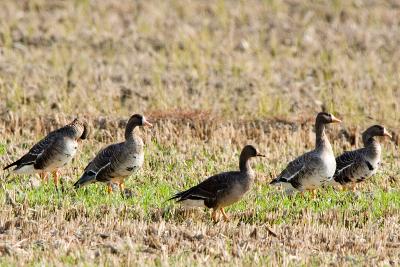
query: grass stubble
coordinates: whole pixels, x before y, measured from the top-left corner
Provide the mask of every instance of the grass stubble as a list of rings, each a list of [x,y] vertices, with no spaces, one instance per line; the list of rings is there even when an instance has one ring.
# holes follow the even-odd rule
[[[81,144],[80,153],[63,172],[63,189],[57,192],[52,183],[41,185],[35,176],[18,176],[2,172],[0,198],[0,264],[5,265],[168,265],[179,266],[206,265],[399,265],[400,251],[399,136],[399,28],[399,6],[394,2],[320,1],[145,1],[141,2],[37,1],[3,1],[0,5],[0,71],[0,160],[4,165],[19,156],[45,133],[67,122],[77,114],[90,122],[92,130],[90,138]],[[371,180],[360,185],[356,193],[322,188],[315,201],[310,195],[289,198],[267,185],[290,159],[314,146],[313,115],[324,108],[345,120],[344,125],[329,127],[329,135],[336,154],[360,146],[360,132],[373,123],[380,122],[394,132],[394,139],[383,141],[383,167]],[[212,223],[207,212],[200,210],[188,213],[165,200],[179,189],[184,189],[217,172],[237,168],[240,148],[249,142],[268,155],[266,159],[252,161],[258,176],[254,186],[244,199],[228,209],[233,221]],[[71,188],[90,158],[104,145],[123,139],[124,120],[135,112],[142,112],[155,123],[155,128],[140,133],[146,143],[145,166],[128,180],[129,194],[124,197],[119,194],[108,195],[103,185],[98,184],[76,191]]]
[[[339,191],[329,188],[320,190],[316,200],[311,195],[288,197],[268,185],[268,181],[277,174],[286,161],[303,150],[313,146],[312,126],[295,127],[292,122],[280,123],[241,122],[231,123],[220,121],[216,118],[205,117],[193,119],[176,114],[176,118],[156,118],[157,114],[150,116],[155,124],[154,129],[140,132],[146,143],[146,161],[142,171],[128,179],[129,195],[107,194],[104,185],[98,183],[76,191],[71,187],[94,152],[112,136],[117,140],[123,138],[123,125],[118,120],[107,122],[104,130],[94,123],[90,140],[82,144],[81,152],[63,172],[63,187],[57,192],[53,184],[39,185],[38,178],[2,174],[1,213],[2,259],[3,263],[20,265],[27,264],[116,264],[203,265],[207,262],[212,265],[253,264],[309,265],[330,264],[379,264],[397,265],[399,256],[399,218],[400,200],[397,175],[399,168],[397,161],[393,156],[397,146],[392,142],[384,142],[384,167],[372,180],[359,186],[357,192]],[[253,143],[268,154],[266,159],[253,161],[253,166],[258,174],[254,187],[244,200],[228,209],[233,218],[231,222],[212,223],[208,213],[203,211],[185,212],[165,199],[179,189],[187,188],[209,175],[224,170],[237,168],[239,148],[245,143]],[[24,151],[27,143],[17,141],[25,138],[10,133],[3,147],[2,161],[9,161],[10,155]],[[331,127],[329,132],[335,151],[341,151],[343,147],[350,147],[351,139],[341,139],[337,127]],[[29,134],[29,124],[33,129],[38,123],[31,121],[23,124]]]

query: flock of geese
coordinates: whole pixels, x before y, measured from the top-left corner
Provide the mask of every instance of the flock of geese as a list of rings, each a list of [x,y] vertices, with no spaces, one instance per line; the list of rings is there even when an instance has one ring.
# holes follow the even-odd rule
[[[353,151],[347,151],[335,158],[331,145],[325,132],[326,124],[342,122],[331,114],[322,112],[317,115],[315,123],[316,140],[315,149],[304,154],[289,162],[287,166],[270,184],[275,185],[282,185],[289,194],[298,191],[314,190],[325,185],[334,185],[350,186],[363,181],[376,173],[379,167],[381,158],[381,147],[375,136],[391,136],[383,126],[377,125],[372,126],[363,132],[362,137],[364,147]],[[144,160],[144,145],[142,139],[133,132],[137,126],[152,126],[143,115],[135,114],[128,120],[125,130],[125,141],[118,143],[112,144],[100,150],[94,158],[88,163],[81,177],[74,185],[76,189],[95,182],[102,182],[107,184],[108,193],[113,191],[113,184],[117,184],[123,193],[125,179],[142,167]],[[220,211],[225,221],[229,219],[224,210],[224,208],[240,200],[251,187],[255,177],[249,159],[255,157],[264,157],[253,145],[246,145],[241,152],[239,160],[239,171],[223,172],[210,177],[193,187],[172,196],[169,200],[175,200],[187,207],[206,207],[212,209],[212,219],[217,222]],[[18,174],[38,174],[45,182],[51,172],[57,189],[59,174],[59,169],[65,166],[76,154],[80,140],[86,139],[88,135],[88,124],[76,119],[67,125],[50,133],[36,144],[21,158],[5,167],[4,170],[14,167],[12,171]]]

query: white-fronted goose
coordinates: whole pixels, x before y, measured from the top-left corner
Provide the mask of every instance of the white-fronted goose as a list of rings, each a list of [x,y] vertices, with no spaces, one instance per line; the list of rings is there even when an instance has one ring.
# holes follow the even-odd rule
[[[67,125],[50,133],[31,148],[28,153],[23,156],[18,160],[5,167],[4,170],[14,166],[16,166],[12,171],[18,174],[29,174],[38,173],[43,180],[47,180],[48,172],[52,172],[55,185],[57,187],[58,183],[59,173],[58,169],[66,165],[73,158],[77,151],[78,147],[78,140],[87,138],[88,130],[87,124],[75,119],[74,121]]]
[[[243,196],[250,188],[253,182],[255,174],[251,167],[249,160],[252,157],[261,156],[253,146],[247,144],[243,149],[240,155],[239,165],[240,171],[234,171],[221,173],[210,177],[199,184],[185,191],[177,193],[171,198],[169,200],[175,199],[186,207],[205,207],[213,209],[212,218],[215,222],[217,219],[217,212],[220,210],[225,220],[230,220],[224,211],[224,207],[228,206],[240,200]]]
[[[347,151],[336,158],[336,171],[334,175],[333,184],[350,185],[361,182],[370,177],[376,173],[380,164],[381,158],[381,147],[378,141],[373,137],[378,136],[387,136],[391,138],[391,136],[387,130],[382,126],[378,125],[374,125],[365,130],[362,135],[362,139],[364,144],[364,148],[359,149],[352,151]]]
[[[341,122],[341,121],[331,114],[322,112],[317,115],[315,124],[316,138],[316,142],[315,149],[302,155],[289,163],[285,169],[279,174],[280,175],[269,184],[274,185],[283,185],[287,190],[292,191],[294,190],[301,191],[317,188],[332,178],[335,172],[336,166],[335,159],[331,145],[325,133],[325,125],[330,123]]]
[[[100,150],[94,159],[86,167],[82,176],[74,185],[75,189],[97,181],[107,183],[108,187],[108,192],[112,193],[112,183],[118,183],[122,193],[123,192],[124,186],[124,179],[143,166],[144,158],[143,141],[139,136],[135,135],[134,130],[136,126],[153,126],[142,115],[136,114],[131,117],[127,123],[125,131],[125,141],[120,143],[110,145]]]

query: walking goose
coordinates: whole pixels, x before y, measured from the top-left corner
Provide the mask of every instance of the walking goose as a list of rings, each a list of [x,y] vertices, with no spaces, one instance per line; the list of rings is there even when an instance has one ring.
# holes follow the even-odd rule
[[[29,174],[38,173],[42,180],[47,181],[48,172],[52,172],[55,185],[57,187],[58,183],[59,173],[58,169],[66,165],[76,154],[78,147],[78,140],[82,140],[87,138],[88,132],[87,124],[76,119],[69,124],[50,133],[36,144],[24,155],[18,160],[3,168],[5,170],[14,166],[16,167],[12,171],[18,174]]]
[[[113,144],[106,147],[99,151],[95,158],[87,165],[82,176],[74,185],[75,189],[97,181],[107,183],[108,192],[112,193],[112,183],[118,183],[122,193],[124,189],[124,180],[143,165],[144,159],[143,141],[139,136],[135,135],[134,130],[137,126],[153,126],[142,115],[136,114],[131,116],[125,128],[125,141],[120,143]]]
[[[302,155],[289,163],[285,169],[279,174],[277,178],[270,182],[271,185],[278,185],[282,184],[288,191],[303,191],[317,188],[332,178],[334,174],[336,167],[335,159],[331,145],[326,135],[325,130],[325,124],[341,122],[341,120],[337,119],[333,114],[322,112],[317,115],[315,124],[316,140],[315,149]]]
[[[259,154],[253,146],[247,145],[242,150],[240,156],[239,165],[240,171],[234,171],[221,173],[208,178],[199,184],[185,191],[180,192],[176,194],[171,198],[169,200],[175,199],[186,207],[205,207],[213,209],[212,216],[213,221],[217,221],[217,212],[220,211],[227,222],[229,219],[224,210],[224,207],[228,206],[240,200],[243,196],[250,188],[254,180],[255,174],[250,165],[249,159],[252,157],[264,157],[264,155]]]
[[[333,184],[347,185],[361,182],[370,177],[376,173],[380,164],[381,156],[381,146],[378,141],[373,137],[378,136],[386,136],[391,138],[391,136],[387,130],[381,125],[374,125],[365,130],[362,135],[362,139],[364,144],[364,148],[345,152],[336,158],[336,171],[334,175]]]

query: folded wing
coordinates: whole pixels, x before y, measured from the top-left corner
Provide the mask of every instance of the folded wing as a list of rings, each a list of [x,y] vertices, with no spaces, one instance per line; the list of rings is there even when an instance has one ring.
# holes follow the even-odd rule
[[[78,188],[85,185],[96,181],[96,180],[100,181],[104,181],[104,179],[97,180],[102,177],[101,173],[105,170],[110,173],[110,166],[115,160],[116,155],[120,152],[122,148],[122,143],[117,144],[113,144],[99,151],[95,158],[88,164],[84,171],[84,173],[78,181],[74,184],[75,188]]]
[[[347,151],[343,153],[343,154],[336,158],[336,166],[337,164],[336,170],[334,176],[334,181],[343,185],[347,183],[354,182],[353,179],[356,175],[355,175],[358,169],[362,167],[362,164],[364,164],[363,154],[361,149],[353,151]]]
[[[199,184],[185,191],[178,193],[168,200],[177,199],[177,202],[186,202],[192,204],[196,203],[192,201],[198,201],[205,206],[210,208],[214,206],[219,196],[223,195],[228,187],[229,173],[223,173],[216,175],[212,176],[207,179]]]
[[[310,160],[312,156],[311,152],[309,152],[302,155],[289,163],[285,169],[278,175],[278,177],[273,180],[272,180],[270,184],[287,183],[289,183],[300,171],[304,172],[304,170],[307,164]]]
[[[18,160],[6,166],[4,169],[5,170],[13,166],[16,166],[14,170],[15,171],[17,171],[25,167],[25,169],[30,168],[33,170],[34,165],[37,163],[38,158],[41,159],[44,152],[46,155],[48,150],[52,146],[56,139],[57,135],[53,133],[51,133],[37,143],[30,149],[28,153],[27,153]]]

